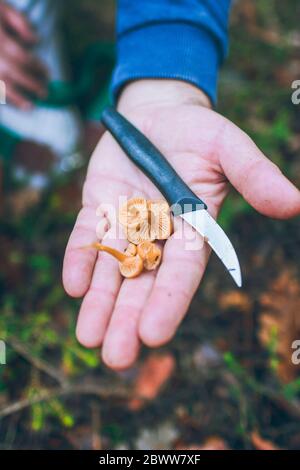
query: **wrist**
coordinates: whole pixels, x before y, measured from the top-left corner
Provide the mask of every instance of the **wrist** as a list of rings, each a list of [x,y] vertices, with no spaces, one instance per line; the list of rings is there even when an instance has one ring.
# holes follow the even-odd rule
[[[146,79],[133,81],[126,85],[122,91],[118,101],[118,109],[121,113],[129,110],[132,108],[154,106],[172,106],[191,104],[211,108],[211,103],[207,95],[200,89],[190,83],[178,80],[166,79]]]

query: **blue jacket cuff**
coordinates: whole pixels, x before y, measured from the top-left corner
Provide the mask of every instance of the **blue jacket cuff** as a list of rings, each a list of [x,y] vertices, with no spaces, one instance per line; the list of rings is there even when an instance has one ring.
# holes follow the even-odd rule
[[[112,93],[115,101],[122,88],[127,82],[137,79],[149,78],[166,79],[176,79],[188,82],[203,90],[214,104],[216,103],[217,77],[222,54],[216,41],[210,33],[191,24],[180,22],[168,23],[150,24],[141,28],[132,30],[121,36],[118,41],[117,52],[117,62],[112,79]]]

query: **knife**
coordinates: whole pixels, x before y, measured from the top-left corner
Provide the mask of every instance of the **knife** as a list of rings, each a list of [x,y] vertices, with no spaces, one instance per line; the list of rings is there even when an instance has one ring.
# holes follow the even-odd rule
[[[135,164],[154,184],[160,191],[171,207],[173,215],[182,217],[186,222],[196,229],[217,255],[223,263],[230,274],[238,286],[241,287],[242,283],[241,271],[237,255],[229,239],[223,230],[209,213],[207,206],[185,183],[166,159],[152,143],[136,128],[125,118],[112,107],[108,107],[103,111],[101,120],[106,128],[113,136],[127,155]]]

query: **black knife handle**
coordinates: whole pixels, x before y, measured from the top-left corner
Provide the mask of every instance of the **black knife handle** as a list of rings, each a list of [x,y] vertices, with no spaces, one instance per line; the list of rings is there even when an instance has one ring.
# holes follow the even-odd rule
[[[175,216],[185,212],[189,212],[193,210],[206,209],[206,205],[186,184],[180,177],[166,159],[152,143],[136,128],[132,124],[113,108],[109,107],[104,110],[101,119],[104,125],[111,133],[127,155],[155,185],[160,191],[168,202]]]

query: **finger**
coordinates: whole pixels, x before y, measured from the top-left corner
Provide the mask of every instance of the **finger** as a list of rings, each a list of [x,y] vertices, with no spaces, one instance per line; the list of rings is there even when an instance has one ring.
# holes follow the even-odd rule
[[[90,249],[83,249],[82,247],[89,245],[97,240],[95,228],[97,225],[98,219],[96,215],[96,210],[91,207],[85,206],[79,213],[74,228],[72,232],[66,249],[63,266],[63,282],[66,292],[71,296],[76,297],[80,297],[84,295],[88,289],[90,284],[95,263],[97,256],[96,250]]]
[[[272,217],[284,219],[295,216],[300,214],[300,191],[283,175],[278,167],[268,159],[263,154],[249,137],[236,126],[229,122],[225,129],[222,142],[219,146],[219,156],[221,165],[227,177],[234,186],[253,207],[263,214]]]
[[[28,73],[33,76],[38,76],[45,81],[48,77],[48,72],[44,64],[38,59],[22,44],[17,42],[16,39],[4,31],[0,31],[0,39],[2,46],[1,50],[2,56],[2,68],[10,78],[11,70],[16,64],[20,67],[21,66],[26,69]],[[3,63],[3,61],[6,65],[6,67]]]
[[[91,283],[82,303],[77,323],[76,334],[78,339],[81,344],[87,347],[97,347],[101,346],[114,306],[120,287],[122,281],[118,265],[115,259],[107,253],[99,253],[93,274]],[[112,231],[108,231],[102,242],[119,250],[123,250],[125,244],[125,240],[116,240]]]
[[[1,20],[4,25],[10,29],[19,36],[19,38],[28,43],[34,43],[37,41],[37,37],[29,23],[23,14],[19,12],[15,9],[5,4],[1,4]]]
[[[16,41],[16,39],[12,37],[6,32],[2,30],[1,35],[2,51],[3,57],[7,57],[14,61],[23,64],[27,62],[31,56],[30,52],[20,43]]]
[[[15,66],[11,68],[10,74],[10,78],[13,83],[20,88],[26,92],[34,95],[38,97],[42,98],[46,96],[47,91],[44,84],[40,77],[33,76],[27,71],[15,65]]]
[[[39,59],[32,55],[29,55],[27,60],[23,65],[26,71],[30,73],[33,76],[38,78],[45,87],[49,80],[49,71],[46,66]]]
[[[141,315],[139,326],[139,336],[146,345],[153,347],[162,345],[171,339],[175,332],[179,324],[185,315],[195,292],[203,275],[208,260],[209,250],[207,246],[193,230],[190,226],[184,223],[184,236],[179,237],[177,231],[171,236],[165,244],[163,257],[163,261],[159,269],[151,294]],[[191,247],[189,241],[192,236],[196,240]]]
[[[154,283],[155,275],[153,272],[144,272],[138,278],[132,279],[125,279],[122,284],[109,325],[104,341],[102,352],[103,361],[109,367],[116,370],[121,370],[130,367],[135,361],[139,352],[140,344],[138,329],[139,319],[144,306],[149,296]]]
[[[32,107],[32,103],[23,96],[17,89],[12,86],[7,86],[6,89],[6,95],[7,101],[18,108],[19,108],[25,111],[30,110]]]

